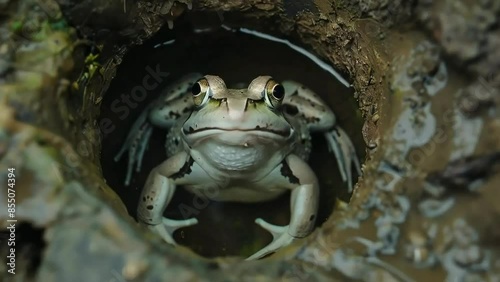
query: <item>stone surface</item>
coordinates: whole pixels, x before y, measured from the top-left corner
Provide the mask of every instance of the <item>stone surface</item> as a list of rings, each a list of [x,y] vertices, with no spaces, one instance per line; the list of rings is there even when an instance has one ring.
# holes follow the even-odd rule
[[[112,2],[59,0],[38,2],[0,1],[0,8],[10,11],[0,23],[0,183],[7,183],[7,168],[16,167],[17,275],[8,274],[5,262],[0,265],[1,281],[163,281],[175,277],[176,281],[209,281],[225,279],[229,281],[345,281],[349,279],[368,281],[454,280],[461,278],[471,281],[498,279],[500,226],[498,222],[500,127],[498,108],[499,100],[498,1],[419,1],[415,7],[413,2],[361,1],[315,1],[292,9],[279,1],[138,1]],[[138,227],[118,197],[101,176],[100,157],[99,105],[125,53],[157,32],[163,26],[190,9],[217,12],[221,15],[237,12],[236,23],[258,28],[265,23],[274,23],[275,30],[307,44],[320,56],[351,78],[365,123],[363,134],[370,151],[363,167],[363,174],[348,205],[337,209],[324,225],[307,238],[266,260],[244,263],[238,258],[202,259],[181,247],[165,246],[158,237]],[[0,191],[0,226],[7,227],[7,188],[2,184]],[[7,233],[2,230],[0,252],[5,259]],[[396,23],[410,23],[419,21],[412,29],[398,30]]]

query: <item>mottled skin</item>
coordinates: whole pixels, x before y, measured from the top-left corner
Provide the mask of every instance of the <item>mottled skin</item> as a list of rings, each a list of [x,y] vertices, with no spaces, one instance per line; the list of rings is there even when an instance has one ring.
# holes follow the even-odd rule
[[[353,162],[359,174],[359,165],[352,143],[342,129],[336,126],[334,114],[316,94],[296,82],[288,81],[279,84],[268,76],[260,76],[253,80],[246,89],[228,89],[222,79],[216,76],[206,76],[200,79],[201,75],[191,74],[182,79],[148,107],[135,123],[124,145],[118,154],[117,159],[128,149],[129,153],[129,163],[126,184],[128,185],[132,169],[136,162],[138,171],[152,129],[151,124],[170,129],[167,138],[166,147],[169,158],[152,170],[143,189],[138,209],[138,219],[170,243],[175,244],[171,234],[178,228],[196,224],[196,219],[175,220],[164,218],[163,213],[179,185],[194,193],[210,190],[214,201],[257,202],[272,200],[287,191],[291,191],[291,220],[287,226],[272,225],[259,218],[255,222],[272,233],[275,240],[247,259],[257,259],[291,243],[294,239],[307,236],[313,229],[318,207],[319,188],[316,176],[306,162],[311,149],[310,131],[323,131],[330,148],[336,154],[343,179],[351,186],[351,166]],[[187,94],[191,88],[192,96]]]

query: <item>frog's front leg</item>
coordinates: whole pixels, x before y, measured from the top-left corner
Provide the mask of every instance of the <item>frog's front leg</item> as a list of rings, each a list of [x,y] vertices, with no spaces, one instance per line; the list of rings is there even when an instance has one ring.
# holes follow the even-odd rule
[[[319,132],[323,132],[324,136],[328,143],[329,151],[335,154],[343,182],[347,182],[349,191],[352,191],[352,166],[353,164],[358,174],[361,174],[360,164],[353,144],[349,137],[342,128],[337,125],[335,115],[331,109],[327,105],[314,91],[295,81],[283,81],[286,95],[283,104],[285,108],[285,115],[303,120],[311,131]]]
[[[141,224],[145,225],[154,232],[158,234],[168,243],[175,244],[172,234],[176,229],[192,225],[197,224],[197,220],[195,218],[180,220],[174,220],[163,217],[163,213],[171,200],[177,185],[188,185],[202,182],[206,183],[211,178],[202,170],[200,166],[193,162],[190,156],[185,152],[180,152],[170,158],[152,170],[149,175],[141,195],[138,207],[137,214],[138,219]]]
[[[251,260],[260,258],[290,244],[294,239],[303,238],[310,234],[314,226],[317,215],[318,206],[319,188],[318,182],[314,173],[306,163],[296,155],[290,155],[275,169],[271,173],[258,183],[258,185],[264,185],[268,187],[274,187],[278,186],[287,189],[291,189],[291,218],[289,224],[285,226],[279,226],[268,223],[259,217],[255,222],[268,231],[273,235],[273,241],[265,247],[246,259]]]
[[[113,160],[118,161],[124,153],[128,150],[128,159],[127,172],[124,185],[129,186],[134,165],[136,165],[136,171],[140,172],[143,156],[153,130],[153,126],[168,129],[182,116],[192,108],[193,104],[191,95],[186,95],[190,90],[192,86],[201,75],[197,73],[192,73],[183,77],[164,90],[158,99],[149,104],[145,110],[141,114],[134,123],[128,134],[126,139],[121,148]]]

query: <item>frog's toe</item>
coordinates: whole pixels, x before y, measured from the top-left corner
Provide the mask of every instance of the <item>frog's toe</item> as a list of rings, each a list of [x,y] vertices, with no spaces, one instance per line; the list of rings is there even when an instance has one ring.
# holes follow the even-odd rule
[[[136,166],[136,171],[140,171],[143,157],[146,148],[152,133],[152,124],[148,121],[147,117],[148,111],[145,111],[134,123],[132,127],[120,149],[114,158],[115,163],[119,161],[126,151],[128,151],[127,173],[125,179],[125,186],[129,186],[134,166]]]
[[[138,147],[136,155],[137,160],[136,167],[136,172],[140,172],[143,158],[146,149],[153,130],[152,126],[148,124],[146,128],[144,130],[144,135],[138,143]]]
[[[167,229],[166,225],[162,224],[157,224],[159,225],[148,225],[148,228],[161,237],[168,243],[174,245],[176,245],[176,243],[171,234]]]
[[[284,232],[288,229],[288,225],[286,226],[280,226],[271,224],[267,222],[261,218],[259,218],[255,220],[256,225],[257,224],[268,231],[273,235],[273,238],[275,238]]]
[[[273,236],[273,241],[269,244],[245,260],[253,260],[258,259],[276,251],[279,249],[288,245],[295,239],[288,232],[288,225],[284,226],[279,226],[268,223],[262,219],[260,217],[254,221],[263,228],[270,232]]]
[[[163,218],[163,224],[166,228],[170,234],[173,234],[177,229],[194,225],[198,223],[198,221],[196,218],[192,218],[183,220],[176,220],[165,218]]]
[[[147,225],[149,229],[150,229],[164,239],[168,244],[177,245],[173,238],[173,234],[177,229],[193,225],[198,223],[197,219],[193,218],[185,220],[172,220],[174,219],[163,218],[162,224],[152,225]]]
[[[143,157],[153,129],[150,123],[144,123],[142,127],[136,132],[132,140],[127,140],[120,151],[115,158],[115,161],[119,160],[124,151],[128,150],[128,156],[127,171],[125,179],[125,185],[128,186],[130,182],[132,176],[134,165],[136,166],[136,172],[140,172]]]
[[[350,193],[352,190],[352,165],[354,164],[356,170],[359,176],[361,173],[360,164],[358,158],[356,154],[355,148],[352,142],[346,133],[343,129],[339,127],[335,127],[333,130],[329,131],[324,134],[326,139],[327,139],[329,150],[335,154],[339,168],[341,176],[344,182],[347,182],[349,191]]]

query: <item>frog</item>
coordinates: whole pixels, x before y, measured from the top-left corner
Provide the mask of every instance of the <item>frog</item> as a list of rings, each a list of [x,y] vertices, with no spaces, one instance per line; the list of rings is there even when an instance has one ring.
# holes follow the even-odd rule
[[[336,157],[342,179],[351,192],[353,171],[361,176],[361,169],[354,145],[347,134],[336,122],[336,116],[320,96],[309,88],[293,80],[277,81],[270,75],[258,76],[245,86],[229,88],[221,77],[214,75],[203,75],[199,73],[190,73],[168,87],[152,102],[147,106],[134,123],[114,160],[119,161],[123,154],[128,151],[128,159],[125,185],[129,186],[134,167],[137,172],[141,171],[141,165],[153,128],[157,127],[167,130],[165,148],[168,158],[150,171],[142,191],[137,210],[137,221],[160,236],[167,243],[174,245],[173,233],[178,229],[199,223],[196,218],[177,220],[166,218],[163,214],[177,188],[181,187],[194,194],[211,191],[211,201],[257,203],[272,200],[289,191],[290,195],[290,222],[286,225],[274,225],[259,217],[254,222],[272,234],[274,240],[246,259],[251,260],[259,259],[277,251],[297,240],[307,237],[314,228],[318,210],[319,190],[318,178],[307,162],[312,149],[311,132],[322,133],[327,142],[329,150]]]

